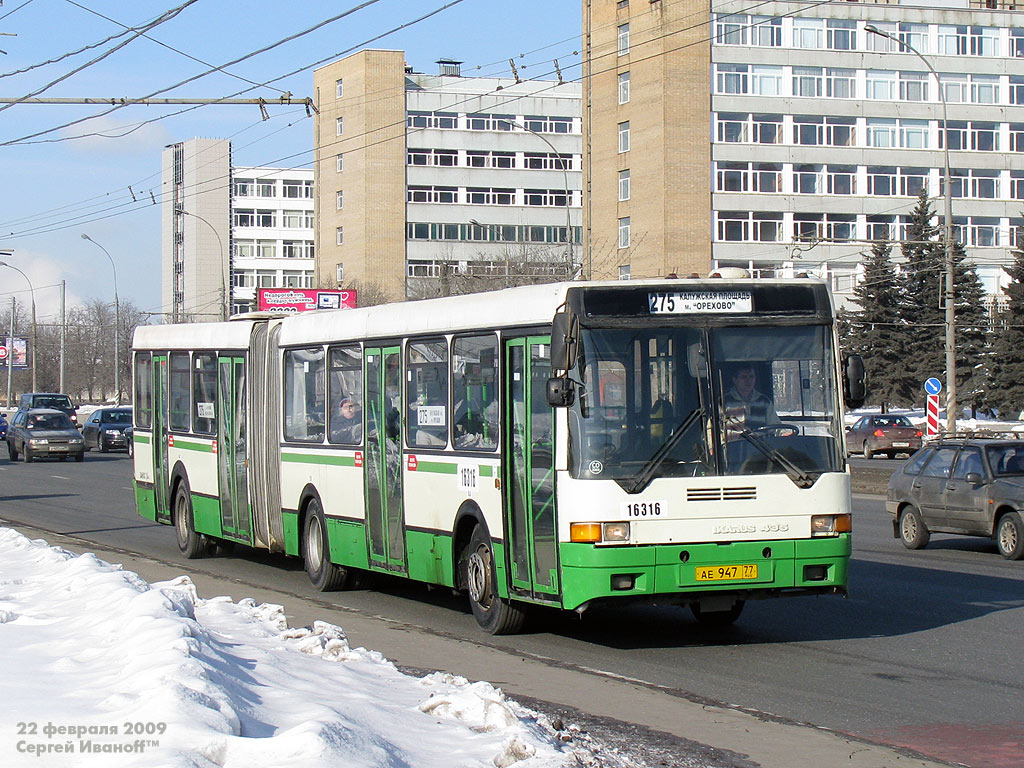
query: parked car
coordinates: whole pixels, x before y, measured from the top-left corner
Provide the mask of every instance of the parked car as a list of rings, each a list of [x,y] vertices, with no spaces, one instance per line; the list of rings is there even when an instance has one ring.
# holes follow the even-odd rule
[[[912,424],[904,415],[868,415],[861,418],[846,431],[847,450],[850,455],[858,452],[868,459],[878,454],[884,454],[890,458],[894,458],[901,453],[910,454],[921,448],[923,432]]]
[[[96,448],[102,452],[106,452],[113,449],[127,449],[128,443],[124,431],[132,425],[132,411],[130,407],[112,407],[110,408],[99,408],[92,412],[82,425],[82,435],[84,439],[85,450]]]
[[[22,394],[19,401],[19,410],[27,410],[41,408],[50,408],[59,410],[65,413],[77,427],[78,426],[77,409],[68,395],[60,393],[44,392],[32,392]]]
[[[124,434],[126,442],[126,447],[129,457],[133,457],[134,455],[133,425],[130,425],[124,430]]]
[[[63,461],[72,455],[80,463],[84,458],[83,438],[77,428],[63,411],[46,408],[35,408],[28,410],[19,410],[11,421],[8,431],[7,443],[10,459],[15,462],[19,455],[23,455],[25,462],[30,462],[37,458],[56,457]]]
[[[1024,441],[987,438],[960,438],[935,441],[916,453],[893,474],[888,485],[886,506],[893,519],[893,532],[908,549],[920,549],[928,544],[931,533],[936,532],[992,537],[1002,557],[1015,561],[1024,557],[1024,523],[1021,516],[1024,505]]]

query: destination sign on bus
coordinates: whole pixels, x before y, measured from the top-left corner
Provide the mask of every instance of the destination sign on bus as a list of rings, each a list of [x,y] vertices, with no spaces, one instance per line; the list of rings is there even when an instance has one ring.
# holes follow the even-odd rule
[[[747,291],[682,291],[678,292],[652,292],[648,294],[649,310],[651,314],[681,314],[748,313],[753,312],[751,293]]]

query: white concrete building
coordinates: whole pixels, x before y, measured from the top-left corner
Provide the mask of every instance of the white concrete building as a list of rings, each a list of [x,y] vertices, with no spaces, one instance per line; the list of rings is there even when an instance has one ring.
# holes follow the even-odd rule
[[[234,168],[231,164],[231,146],[228,140],[194,139],[168,146],[163,153],[163,304],[170,322],[211,321],[256,308],[256,291],[258,287],[277,288],[314,287],[313,225],[314,221],[313,170],[253,167]]]

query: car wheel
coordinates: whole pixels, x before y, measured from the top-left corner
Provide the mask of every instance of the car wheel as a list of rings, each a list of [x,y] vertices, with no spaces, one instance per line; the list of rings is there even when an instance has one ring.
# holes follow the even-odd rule
[[[101,453],[105,453],[109,451],[109,447],[106,440],[103,438],[97,438],[97,445]]]
[[[14,447],[12,442],[8,442],[9,459],[13,462],[17,461],[19,454],[17,450]]]
[[[864,458],[869,460],[873,458],[874,453],[868,445],[866,440],[862,448],[862,453]]]
[[[75,457],[76,462],[80,462],[79,463],[84,461],[84,451],[76,454]]]
[[[174,514],[174,524],[178,546],[187,559],[195,559],[207,554],[208,546],[204,537],[195,531],[191,495],[187,481],[183,480],[179,484],[176,492],[173,506]]]
[[[712,611],[705,611],[701,610],[699,603],[691,603],[690,608],[691,612],[698,623],[703,626],[708,627],[723,627],[728,626],[734,623],[742,613],[745,603],[743,600],[737,600],[732,607],[726,610]]]
[[[995,540],[1000,553],[1005,558],[1009,560],[1019,560],[1024,558],[1024,524],[1019,513],[1015,512],[1010,512],[1001,517],[997,526]]]
[[[34,461],[34,458],[28,449],[26,448],[23,453],[23,459],[25,463],[30,463]]]
[[[464,565],[464,575],[468,590],[471,609],[480,627],[491,635],[514,634],[522,630],[525,620],[524,610],[505,599],[500,597],[497,590],[497,580],[491,540],[482,525],[477,525],[473,531]]]
[[[321,592],[355,588],[359,586],[359,579],[351,570],[337,565],[330,561],[329,556],[330,551],[325,519],[320,501],[314,497],[307,503],[302,546],[302,553],[306,571],[313,586]]]
[[[928,545],[930,534],[917,508],[909,504],[900,511],[898,527],[900,538],[905,547],[909,549],[920,549]]]
[[[133,457],[134,454],[133,449],[133,441],[128,441],[126,450],[129,457]]]

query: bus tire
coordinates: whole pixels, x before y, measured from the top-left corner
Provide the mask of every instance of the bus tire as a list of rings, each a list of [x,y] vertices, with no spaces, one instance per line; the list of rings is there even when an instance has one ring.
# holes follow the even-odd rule
[[[705,611],[701,610],[699,602],[690,603],[690,609],[696,621],[701,625],[707,627],[723,627],[731,625],[738,619],[742,612],[745,605],[745,600],[737,600],[732,607],[726,610],[712,611]]]
[[[907,505],[899,512],[898,525],[899,537],[906,548],[914,550],[923,548],[929,543],[930,533],[918,509],[912,505]]]
[[[465,562],[465,582],[467,586],[472,613],[480,627],[491,635],[514,634],[522,630],[525,618],[523,609],[500,597],[497,591],[497,582],[492,543],[485,529],[480,524],[473,529]]]
[[[351,588],[356,585],[357,579],[353,578],[348,570],[331,562],[329,558],[329,545],[326,524],[320,501],[314,497],[307,502],[302,541],[302,555],[308,577],[315,588],[322,592]]]
[[[205,537],[195,531],[192,502],[190,489],[186,480],[182,479],[178,486],[175,494],[173,507],[174,511],[173,520],[179,549],[187,559],[196,559],[202,557],[207,553],[208,547]]]

